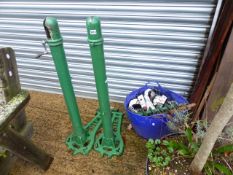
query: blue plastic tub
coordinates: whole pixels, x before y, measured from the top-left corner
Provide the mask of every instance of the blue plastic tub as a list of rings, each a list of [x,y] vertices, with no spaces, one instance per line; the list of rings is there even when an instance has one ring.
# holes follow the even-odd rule
[[[143,94],[145,90],[149,88],[159,90],[161,94],[165,95],[168,99],[169,100],[173,100],[177,102],[179,104],[185,104],[189,102],[183,97],[182,96],[162,87],[158,84],[157,86],[153,86],[152,83],[147,83],[146,85],[139,89],[132,91],[126,98],[124,105],[127,112],[127,115],[134,129],[138,135],[146,139],[152,138],[153,139],[158,139],[166,135],[171,133],[171,131],[167,126],[166,124],[168,120],[166,116],[166,114],[157,114],[150,116],[142,116],[132,112],[128,109],[129,102],[140,94]]]

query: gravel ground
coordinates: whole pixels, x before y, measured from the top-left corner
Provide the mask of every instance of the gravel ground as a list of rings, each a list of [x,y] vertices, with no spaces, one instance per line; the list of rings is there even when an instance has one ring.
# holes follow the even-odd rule
[[[49,170],[45,172],[37,167],[37,166],[19,159],[18,159],[9,175],[87,175],[91,174],[96,175],[143,175],[145,171],[146,150],[145,145],[145,141],[136,135],[133,130],[129,131],[127,129],[129,122],[124,115],[122,127],[122,134],[125,141],[125,149],[123,155],[109,159],[105,157],[101,157],[97,152],[93,151],[87,156],[80,155],[72,156],[64,144],[66,138],[71,130],[71,125],[64,101],[62,96],[53,94],[37,92],[30,92],[31,96],[31,100],[26,110],[27,118],[33,122],[34,131],[32,139],[34,143],[45,150],[49,153],[54,156],[54,160]],[[84,123],[88,123],[95,114],[98,104],[96,100],[80,98],[78,98],[80,112]],[[122,111],[124,111],[123,104],[112,103],[111,106],[118,108]]]

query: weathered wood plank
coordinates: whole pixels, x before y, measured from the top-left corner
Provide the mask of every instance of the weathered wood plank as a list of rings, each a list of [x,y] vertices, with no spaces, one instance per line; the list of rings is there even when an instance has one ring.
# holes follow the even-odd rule
[[[218,111],[223,102],[226,95],[229,89],[231,84],[233,81],[233,68],[232,70],[233,62],[233,28],[232,28],[230,37],[229,38],[226,48],[223,55],[221,63],[219,67],[218,73],[211,92],[207,101],[206,106],[204,112],[204,116],[208,116],[208,120],[211,121],[214,117]]]
[[[9,101],[16,95],[21,91],[20,83],[18,73],[16,61],[15,56],[13,49],[9,48],[4,48],[0,49],[0,71],[1,83],[0,83],[2,87],[0,91],[4,92],[1,94],[4,94],[5,102],[6,103]]]
[[[14,117],[18,115],[26,106],[26,105],[29,101],[30,100],[30,96],[28,92],[26,91],[22,91],[18,94],[7,103],[8,104],[2,105],[0,107],[0,131],[4,129]]]
[[[7,153],[7,157],[0,157],[0,171],[1,175],[6,175],[10,172],[9,171],[13,165],[11,164],[16,160],[16,156],[15,158],[12,153],[8,152]]]
[[[198,79],[195,85],[193,93],[191,94],[190,101],[197,104],[197,107],[192,111],[196,112],[197,108],[198,107],[210,80],[217,63],[221,57],[220,56],[221,52],[224,47],[224,42],[226,41],[227,35],[231,29],[231,27],[233,20],[233,1],[231,0],[226,0],[224,4],[223,8],[217,23],[216,28],[213,34],[212,44],[210,45],[208,53],[199,75]]]
[[[9,127],[7,127],[2,134],[2,136],[0,136],[0,141],[1,145],[11,152],[15,154],[16,156],[21,158],[25,160],[36,164],[40,166],[43,170],[47,170],[52,162],[53,160],[53,158],[48,154],[42,150],[40,149],[28,139],[22,136],[13,129],[12,129]]]
[[[18,74],[17,65],[14,51],[13,49],[8,47],[9,48],[1,48],[0,51],[0,105],[5,104],[21,91],[20,82]],[[13,121],[12,119],[12,124],[17,131],[20,131],[21,127],[22,129],[26,123],[26,116],[24,111],[22,111]]]
[[[5,105],[3,107],[0,114],[0,129],[1,133],[0,138],[0,145],[6,149],[13,153],[18,157],[22,158],[25,160],[35,163],[41,167],[42,169],[47,170],[53,160],[53,158],[42,150],[38,148],[28,139],[22,136],[17,132],[13,129],[9,127],[9,123],[12,119],[14,117],[18,114],[24,109],[30,98],[29,94],[25,91],[21,91],[21,92]]]
[[[4,105],[8,103],[13,97],[17,95],[21,90],[17,67],[15,55],[13,49],[9,48],[1,48],[0,51],[0,109]],[[26,122],[26,116],[24,110],[21,110],[21,112],[17,114],[19,115],[13,116],[4,121],[4,123],[1,127],[7,126],[4,124],[10,123],[11,126],[17,131],[21,133],[24,135],[29,136],[26,138],[30,138],[32,135],[32,125],[30,122]],[[1,175],[8,174],[16,158],[12,153],[8,153],[7,158],[1,158],[0,165],[0,173]]]
[[[0,157],[0,175],[8,175],[9,172],[11,168],[12,168],[14,163],[17,159],[17,157],[13,155],[15,154],[9,152],[8,150],[7,152],[7,156],[6,158],[2,157]],[[21,130],[19,134],[26,138],[30,139],[32,135],[32,124],[31,122],[27,122],[23,129]]]

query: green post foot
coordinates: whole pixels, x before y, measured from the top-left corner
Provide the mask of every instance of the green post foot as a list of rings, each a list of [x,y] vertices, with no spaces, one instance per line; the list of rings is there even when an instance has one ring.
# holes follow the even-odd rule
[[[95,136],[101,125],[101,118],[100,113],[97,112],[96,116],[87,124],[84,128],[87,134],[85,140],[81,139],[84,137],[79,137],[77,136],[73,133],[70,134],[66,140],[66,144],[68,148],[69,149],[73,151],[73,155],[79,154],[80,153],[86,155],[90,152],[94,144],[95,138]]]
[[[97,138],[94,147],[94,149],[98,152],[103,156],[105,155],[109,157],[116,156],[118,156],[122,154],[124,149],[124,145],[123,140],[121,134],[121,126],[123,114],[120,112],[116,111],[112,111],[112,121],[113,129],[114,139],[105,138],[103,133]]]

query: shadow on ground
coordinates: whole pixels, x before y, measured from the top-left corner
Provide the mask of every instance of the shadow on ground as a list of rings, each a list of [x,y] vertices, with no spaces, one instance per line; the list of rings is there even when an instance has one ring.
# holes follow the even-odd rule
[[[32,140],[40,147],[47,151],[49,153],[54,156],[54,160],[49,170],[45,172],[41,170],[36,166],[19,159],[18,159],[9,175],[87,175],[91,174],[96,175],[143,175],[145,168],[146,151],[145,146],[145,141],[137,136],[136,135],[133,130],[129,131],[127,129],[129,122],[125,115],[122,126],[122,134],[125,141],[125,149],[122,156],[109,159],[105,157],[101,157],[97,152],[93,151],[87,156],[80,155],[72,156],[70,152],[67,149],[64,143],[66,138],[71,130],[71,125],[64,101],[63,96],[59,95],[35,92],[31,92],[31,100],[26,110],[27,118],[33,122],[34,132]],[[94,117],[98,104],[96,100],[78,98],[78,103],[83,122],[86,123]],[[124,112],[123,104],[112,103],[111,105],[119,109]]]

